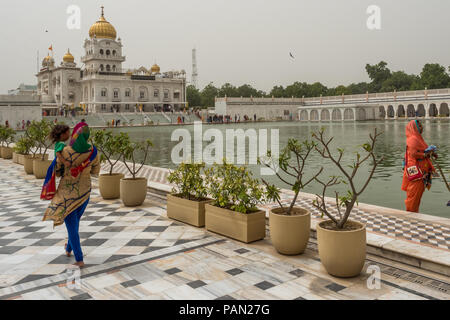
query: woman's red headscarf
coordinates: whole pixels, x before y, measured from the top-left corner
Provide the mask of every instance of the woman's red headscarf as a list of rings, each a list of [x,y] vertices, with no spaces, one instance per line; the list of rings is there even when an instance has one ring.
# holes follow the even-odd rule
[[[418,123],[416,120],[412,120],[407,124],[406,129],[406,138],[407,138],[406,142],[408,149],[414,150],[415,153],[417,151],[424,152],[428,147],[427,143],[424,140],[420,132],[419,131]]]

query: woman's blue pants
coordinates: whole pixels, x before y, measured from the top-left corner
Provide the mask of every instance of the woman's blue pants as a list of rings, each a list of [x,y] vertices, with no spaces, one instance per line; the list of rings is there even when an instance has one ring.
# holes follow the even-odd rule
[[[79,223],[82,216],[88,204],[90,199],[87,200],[87,201],[67,216],[64,221],[68,232],[68,236],[69,240],[66,249],[66,251],[70,253],[73,250],[75,258],[77,262],[83,262],[83,255],[80,242],[79,231]]]

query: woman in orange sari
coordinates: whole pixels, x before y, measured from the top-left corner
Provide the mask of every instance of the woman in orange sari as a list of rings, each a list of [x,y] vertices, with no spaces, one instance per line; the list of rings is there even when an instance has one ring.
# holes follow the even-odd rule
[[[431,186],[432,176],[435,172],[435,170],[430,159],[431,153],[435,150],[434,146],[429,147],[422,137],[423,127],[419,120],[411,120],[406,127],[406,139],[407,148],[405,156],[405,165],[402,185],[401,189],[407,193],[407,197],[405,201],[406,211],[413,212],[419,212],[419,209],[422,196],[426,188],[429,190]],[[423,178],[412,181],[408,178],[407,169],[412,167],[417,166],[423,174]]]

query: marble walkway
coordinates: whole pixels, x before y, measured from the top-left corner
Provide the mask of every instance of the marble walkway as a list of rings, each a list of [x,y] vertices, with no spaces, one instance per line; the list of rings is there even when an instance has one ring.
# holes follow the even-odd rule
[[[94,188],[90,204],[81,222],[80,231],[87,267],[81,270],[80,280],[73,284],[67,282],[74,259],[65,256],[63,246],[67,238],[64,226],[53,229],[51,222],[42,222],[42,215],[48,203],[38,200],[42,181],[25,174],[21,166],[6,160],[0,160],[0,299],[30,299],[34,300],[55,299],[193,299],[198,300],[231,299],[339,299],[450,299],[450,281],[446,276],[374,255],[368,254],[364,270],[359,277],[348,279],[335,278],[327,274],[319,261],[316,242],[312,237],[305,254],[293,257],[279,255],[271,245],[269,235],[262,241],[247,245],[167,218],[164,197],[150,192],[144,205],[137,208],[124,208],[119,200],[105,201],[99,197],[98,191]],[[374,268],[381,271],[381,282],[379,287],[372,287],[371,272]]]

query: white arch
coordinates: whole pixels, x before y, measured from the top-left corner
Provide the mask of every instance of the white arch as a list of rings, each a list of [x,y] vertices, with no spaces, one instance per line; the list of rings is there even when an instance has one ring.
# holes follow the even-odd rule
[[[438,111],[437,107],[435,103],[431,103],[429,106],[428,113],[429,117],[437,117],[438,115]]]
[[[330,113],[328,109],[324,109],[321,111],[320,120],[323,121],[328,121],[332,120],[330,118]]]
[[[426,111],[424,104],[420,103],[417,106],[416,110],[417,112],[417,116],[420,117],[426,117],[427,112]]]
[[[301,110],[300,112],[299,119],[302,121],[308,121],[309,119],[308,115],[308,111],[306,110]]]
[[[344,115],[344,120],[355,120],[354,113],[353,109],[347,108],[346,110],[345,108]]]
[[[319,114],[317,110],[311,110],[310,113],[310,118],[309,116],[310,121],[317,121],[321,120],[319,118]]]
[[[439,111],[439,116],[444,117],[448,117],[450,116],[450,112],[448,103],[444,102],[440,104]]]
[[[406,115],[408,118],[415,117],[416,117],[416,111],[417,109],[414,104],[408,104],[406,108]]]
[[[338,109],[333,109],[332,114],[332,120],[337,121],[341,121],[342,119],[342,114],[340,110]]]

